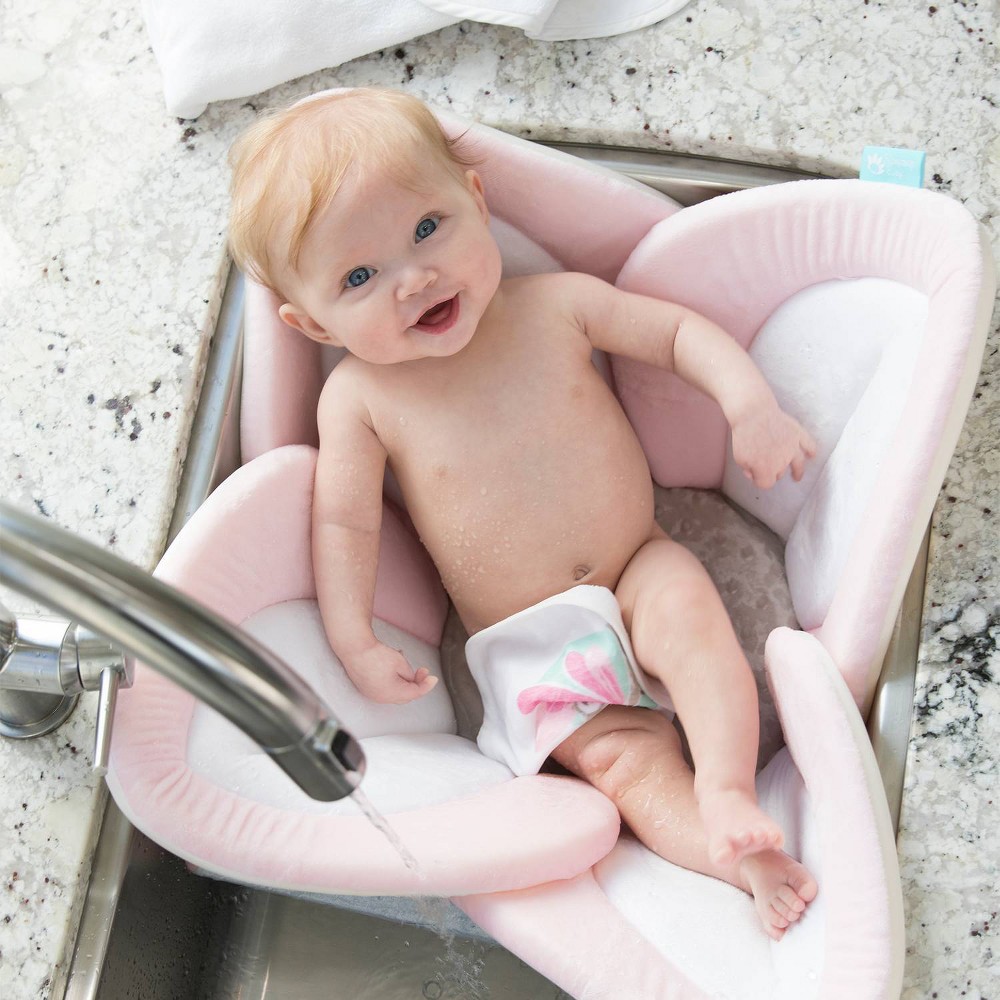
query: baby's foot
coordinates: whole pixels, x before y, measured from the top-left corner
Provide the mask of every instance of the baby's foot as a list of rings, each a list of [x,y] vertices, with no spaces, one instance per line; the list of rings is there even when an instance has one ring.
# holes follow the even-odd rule
[[[779,849],[783,843],[783,834],[779,826],[759,808],[752,795],[736,790],[700,793],[698,797],[699,809],[708,839],[709,858],[717,865],[726,866],[737,864],[749,855],[772,849]]]
[[[774,940],[781,940],[789,926],[800,918],[807,906],[817,895],[817,884],[804,866],[780,850],[765,850],[745,857],[740,865],[740,873],[749,886],[766,933]]]

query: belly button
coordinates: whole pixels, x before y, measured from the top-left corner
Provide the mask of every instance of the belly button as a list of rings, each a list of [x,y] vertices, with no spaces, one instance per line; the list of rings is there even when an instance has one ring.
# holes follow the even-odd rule
[[[585,578],[591,571],[589,566],[579,565],[573,570],[573,577],[575,581],[579,581]]]

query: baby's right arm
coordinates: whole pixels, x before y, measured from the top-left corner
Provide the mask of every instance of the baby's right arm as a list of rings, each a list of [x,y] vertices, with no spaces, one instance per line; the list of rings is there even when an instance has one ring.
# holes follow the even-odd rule
[[[321,442],[313,495],[312,548],[318,600],[328,640],[355,686],[364,695],[378,702],[405,703],[427,693],[438,681],[424,667],[414,671],[400,651],[380,643],[371,629],[382,513],[382,487],[387,454],[373,428],[366,406],[350,377],[330,378],[320,401],[318,415]]]

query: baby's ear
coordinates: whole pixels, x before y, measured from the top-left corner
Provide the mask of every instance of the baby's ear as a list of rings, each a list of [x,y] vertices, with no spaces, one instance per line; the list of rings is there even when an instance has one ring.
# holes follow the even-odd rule
[[[328,344],[339,347],[343,345],[334,336],[330,334],[304,311],[291,303],[286,302],[279,307],[279,316],[284,323],[304,334],[311,339],[323,344]]]
[[[484,186],[480,177],[476,171],[470,169],[465,172],[466,184],[478,206],[484,222],[489,223],[489,211],[486,202]]]

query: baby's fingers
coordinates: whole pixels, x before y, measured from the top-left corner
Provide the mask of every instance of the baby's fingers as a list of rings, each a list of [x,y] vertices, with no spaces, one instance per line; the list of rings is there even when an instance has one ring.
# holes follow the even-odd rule
[[[794,481],[800,482],[804,475],[806,463],[816,455],[818,448],[816,441],[808,432],[803,429],[799,445],[800,451],[793,458],[791,462],[792,473]]]
[[[743,471],[746,478],[753,483],[753,485],[759,489],[770,489],[774,484],[776,479],[773,474],[767,473],[749,466],[744,466]]]
[[[438,677],[432,675],[428,669],[422,667],[417,669],[413,677],[413,683],[421,689],[424,694],[429,691],[438,683]]]
[[[399,703],[404,703],[412,701],[428,693],[438,683],[438,678],[430,673],[427,668],[419,668],[409,676],[400,675],[397,690],[399,697]]]

